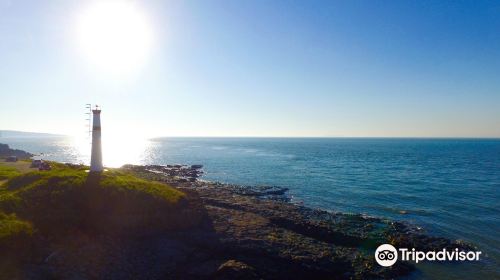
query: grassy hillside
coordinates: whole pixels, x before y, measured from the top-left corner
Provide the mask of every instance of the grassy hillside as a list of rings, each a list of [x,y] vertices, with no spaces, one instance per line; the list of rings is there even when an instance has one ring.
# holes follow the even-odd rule
[[[75,227],[98,230],[129,230],[139,227],[148,227],[153,223],[157,229],[162,226],[161,221],[169,223],[162,225],[170,228],[175,219],[171,211],[182,206],[185,194],[169,186],[156,182],[146,181],[120,171],[110,171],[99,174],[89,173],[83,168],[71,168],[61,164],[52,163],[53,171],[35,171],[22,174],[13,167],[0,165],[0,172],[7,181],[0,188],[0,211],[4,213],[15,214],[21,218],[33,222],[36,230],[58,231]]]
[[[21,170],[11,166],[0,164],[0,177],[7,180],[0,184],[0,269],[12,265],[12,261],[26,259],[26,253],[32,251],[29,245],[37,240],[36,236],[43,236],[52,240],[60,237],[67,236],[76,231],[91,235],[108,235],[141,236],[188,228],[196,224],[200,219],[195,210],[191,211],[187,197],[183,192],[161,183],[140,179],[128,173],[116,170],[111,170],[100,174],[88,173],[84,167],[69,167],[62,164],[52,163],[53,171],[31,171]]]

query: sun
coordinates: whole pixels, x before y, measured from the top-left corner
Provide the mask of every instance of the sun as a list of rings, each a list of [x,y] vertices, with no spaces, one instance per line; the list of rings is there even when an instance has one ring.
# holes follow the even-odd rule
[[[101,71],[112,74],[125,74],[138,69],[145,61],[151,50],[153,38],[152,30],[147,17],[139,7],[133,1],[95,1],[86,6],[77,18],[77,41],[78,47],[88,62]]]

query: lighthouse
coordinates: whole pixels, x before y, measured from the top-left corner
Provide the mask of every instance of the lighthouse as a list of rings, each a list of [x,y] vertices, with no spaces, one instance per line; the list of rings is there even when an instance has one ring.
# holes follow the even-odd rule
[[[102,156],[101,137],[101,128],[100,115],[101,111],[97,105],[93,111],[92,109],[93,117],[92,134],[92,138],[91,157],[90,172],[102,172],[103,170]]]

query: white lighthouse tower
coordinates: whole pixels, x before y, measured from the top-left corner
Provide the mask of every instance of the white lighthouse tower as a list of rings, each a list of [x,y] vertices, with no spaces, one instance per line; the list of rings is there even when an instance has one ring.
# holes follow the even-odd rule
[[[101,137],[101,128],[100,115],[101,111],[97,105],[92,111],[93,115],[92,136],[91,160],[90,168],[90,172],[102,172],[103,170],[102,156]]]

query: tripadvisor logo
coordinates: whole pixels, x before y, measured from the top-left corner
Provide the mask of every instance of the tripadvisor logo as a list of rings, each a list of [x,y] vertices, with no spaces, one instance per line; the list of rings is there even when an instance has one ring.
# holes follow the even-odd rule
[[[424,260],[429,261],[478,261],[481,251],[461,251],[457,248],[451,251],[446,249],[446,248],[439,251],[430,251],[424,252],[415,250],[414,248],[410,250],[406,248],[399,248],[399,251],[393,246],[389,244],[382,244],[375,250],[375,259],[379,265],[386,267],[394,265],[398,259],[398,254],[401,261],[413,261],[417,263]]]
[[[398,253],[395,247],[389,244],[384,244],[379,246],[376,250],[375,254],[375,258],[378,264],[385,267],[391,266],[397,261],[398,257]]]

